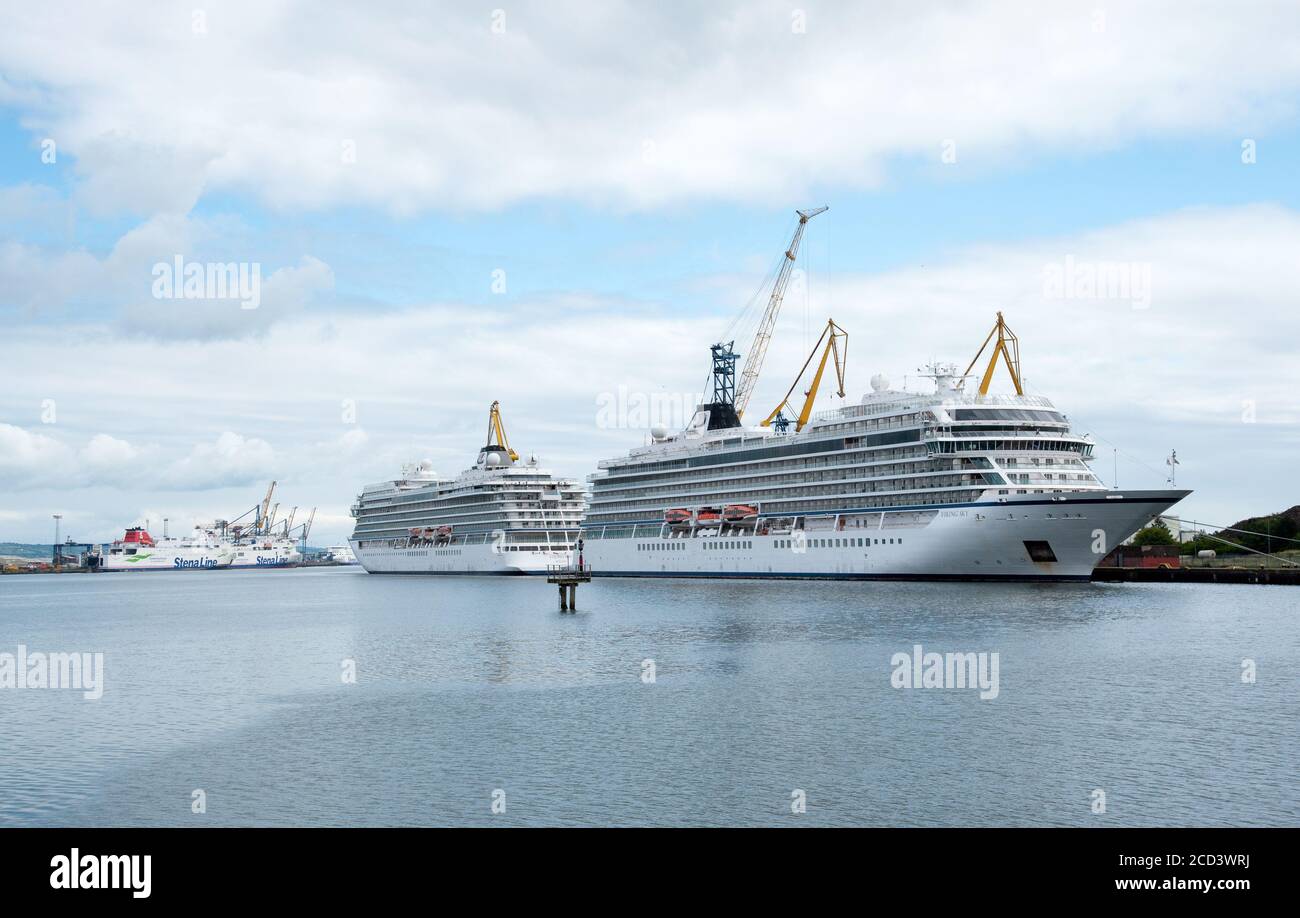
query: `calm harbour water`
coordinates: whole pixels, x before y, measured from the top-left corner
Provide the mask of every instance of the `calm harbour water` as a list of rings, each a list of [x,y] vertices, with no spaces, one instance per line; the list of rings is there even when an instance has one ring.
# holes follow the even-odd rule
[[[1300,645],[1296,588],[1259,586],[601,581],[579,588],[577,615],[560,615],[554,589],[537,579],[385,577],[338,569],[0,577],[0,650],[104,652],[106,692],[98,702],[71,691],[0,689],[0,825],[1300,825]],[[928,651],[998,652],[1000,695],[983,701],[976,690],[891,688],[891,658],[918,643]],[[207,792],[207,814],[190,812],[194,789]],[[1242,684],[1242,659],[1257,663],[1257,683]],[[1105,790],[1106,813],[1092,813],[1093,789]],[[342,680],[343,660],[356,660],[356,685]],[[806,793],[806,813],[790,809],[795,790]],[[504,791],[505,813],[491,812],[497,789]],[[645,660],[653,660],[655,682],[643,682]]]

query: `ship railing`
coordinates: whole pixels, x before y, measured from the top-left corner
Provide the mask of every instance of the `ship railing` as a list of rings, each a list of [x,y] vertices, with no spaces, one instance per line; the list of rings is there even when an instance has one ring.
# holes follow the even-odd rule
[[[546,570],[548,574],[575,574],[584,573],[589,574],[592,570],[591,563],[584,563],[580,565],[576,563],[564,564],[555,564],[547,565]]]
[[[1051,408],[1055,407],[1051,401],[1045,397],[1032,395],[1002,395],[968,395],[952,399],[955,403],[964,404],[1021,407],[1025,406]]]

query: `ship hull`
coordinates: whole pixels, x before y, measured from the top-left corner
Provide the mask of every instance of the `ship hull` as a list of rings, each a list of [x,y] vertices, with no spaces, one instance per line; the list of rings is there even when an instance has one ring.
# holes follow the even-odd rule
[[[724,529],[715,535],[690,538],[586,538],[585,558],[594,576],[633,577],[1005,581],[1086,581],[1106,553],[1187,494],[1186,490],[1112,492],[1101,491],[1008,498],[947,507],[868,511],[810,518],[801,532],[760,534],[758,530]]]
[[[358,540],[351,540],[350,544],[357,561],[369,574],[410,574],[543,575],[556,566],[567,566],[571,561],[571,553],[567,551],[523,551],[499,550],[493,544],[476,545],[396,547],[386,544],[360,544]]]
[[[229,552],[190,552],[173,550],[165,552],[152,552],[143,557],[144,553],[127,556],[106,556],[96,565],[95,570],[103,572],[138,571],[185,571],[230,569],[232,557]],[[129,558],[141,560],[130,561]]]

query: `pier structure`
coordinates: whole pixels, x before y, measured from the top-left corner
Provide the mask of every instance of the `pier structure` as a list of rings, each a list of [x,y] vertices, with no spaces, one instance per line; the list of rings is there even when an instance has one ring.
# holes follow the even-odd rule
[[[547,583],[558,585],[560,609],[562,613],[576,611],[576,589],[579,584],[590,582],[591,576],[590,566],[574,565],[558,565],[548,567]]]

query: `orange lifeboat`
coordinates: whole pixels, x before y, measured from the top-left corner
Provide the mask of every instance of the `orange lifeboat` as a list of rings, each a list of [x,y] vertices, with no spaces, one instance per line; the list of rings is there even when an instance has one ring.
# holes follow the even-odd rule
[[[705,507],[698,510],[695,517],[697,526],[715,525],[721,521],[721,515],[717,508]]]
[[[751,521],[756,519],[758,515],[758,509],[750,505],[737,504],[725,506],[723,513],[723,519],[729,523],[739,523]]]
[[[690,523],[692,515],[690,511],[686,509],[670,509],[665,511],[665,522],[670,525],[686,525]]]

